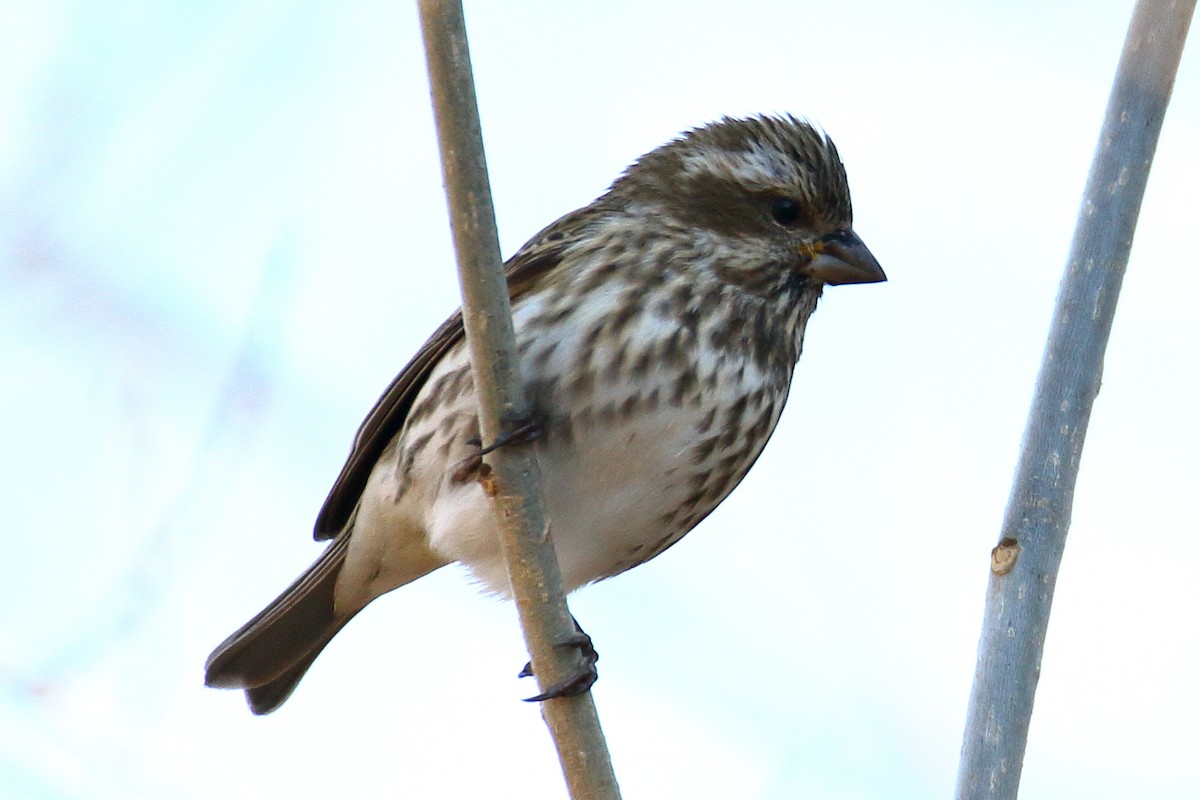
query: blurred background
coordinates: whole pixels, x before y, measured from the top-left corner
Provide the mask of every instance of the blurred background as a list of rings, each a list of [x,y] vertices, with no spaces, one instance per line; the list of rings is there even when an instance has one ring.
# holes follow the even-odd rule
[[[551,742],[516,673],[526,658],[512,606],[480,596],[462,571],[451,567],[376,602],[339,636],[281,712],[253,719],[239,694],[202,688],[208,652],[318,556],[310,525],[377,393],[459,301],[415,7],[410,3],[2,1],[0,21],[0,795],[13,798],[420,797],[563,797]],[[1050,314],[1132,2],[693,2],[467,4],[466,10],[503,248],[508,255],[546,223],[597,196],[629,161],[686,128],[726,115],[789,111],[819,120],[839,144],[855,198],[856,228],[888,271],[888,284],[830,289],[811,325],[788,409],[765,456],[732,498],[675,549],[641,569],[574,595],[571,606],[603,654],[595,695],[626,798],[932,798],[952,793],[988,571]],[[1023,799],[1200,796],[1200,632],[1197,371],[1200,59],[1186,51],[1154,166],[1091,428],[1045,658],[1022,786]]]

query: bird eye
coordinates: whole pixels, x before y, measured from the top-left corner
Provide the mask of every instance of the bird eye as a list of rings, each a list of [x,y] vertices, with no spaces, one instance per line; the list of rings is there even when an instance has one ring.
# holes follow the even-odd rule
[[[780,225],[787,227],[792,227],[800,220],[801,212],[800,204],[791,198],[781,197],[777,197],[772,200],[771,205],[771,213],[774,221]]]

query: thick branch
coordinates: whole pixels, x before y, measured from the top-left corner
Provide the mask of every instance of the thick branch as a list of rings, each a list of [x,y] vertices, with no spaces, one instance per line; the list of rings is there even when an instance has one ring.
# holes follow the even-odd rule
[[[1196,0],[1139,0],[1130,25],[1084,197],[1037,384],[999,544],[993,553],[977,666],[968,713],[956,795],[959,800],[1016,799],[1054,589],[1070,521],[1073,494],[1090,412],[1100,386],[1103,358],[1151,164]]]
[[[490,442],[530,415],[520,378],[508,293],[503,274],[461,4],[458,0],[418,0],[462,290],[464,324],[480,406],[480,424],[484,442]],[[570,640],[576,631],[564,597],[562,581],[542,503],[538,463],[532,447],[504,446],[490,454],[487,488],[493,495],[510,579],[535,673],[543,690],[578,669],[579,652],[555,645]],[[620,796],[590,692],[573,697],[542,702],[543,716],[556,744],[572,799],[607,800]]]

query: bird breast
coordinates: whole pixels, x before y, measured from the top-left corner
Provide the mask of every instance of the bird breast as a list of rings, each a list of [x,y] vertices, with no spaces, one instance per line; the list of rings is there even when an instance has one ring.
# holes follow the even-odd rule
[[[657,292],[633,297],[623,292],[589,292],[571,305],[559,291],[549,290],[521,298],[513,310],[523,377],[542,434],[536,443],[551,531],[567,590],[617,574],[657,555],[683,536],[732,491],[760,453],[777,422],[788,391],[794,355],[765,356],[739,327],[714,315],[690,315],[687,310],[708,301],[690,286],[685,306],[682,288],[666,280]],[[412,426],[403,437],[435,454],[446,451],[439,463],[415,464],[409,473],[438,481],[437,499],[430,506],[426,527],[431,547],[449,560],[464,562],[488,590],[508,595],[508,581],[489,500],[475,481],[455,482],[450,475],[455,461],[469,456],[466,421],[473,418],[475,404],[462,347],[431,375],[430,386],[455,400],[439,411],[461,421],[434,429],[427,425]],[[438,430],[458,429],[443,443]],[[715,284],[705,290],[719,295],[725,289]]]

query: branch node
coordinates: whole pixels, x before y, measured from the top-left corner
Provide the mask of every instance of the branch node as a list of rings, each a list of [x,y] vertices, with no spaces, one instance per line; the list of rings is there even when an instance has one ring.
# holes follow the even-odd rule
[[[1001,576],[1008,574],[1016,565],[1021,549],[1020,543],[1016,539],[1005,536],[991,552],[991,570],[994,575]]]

